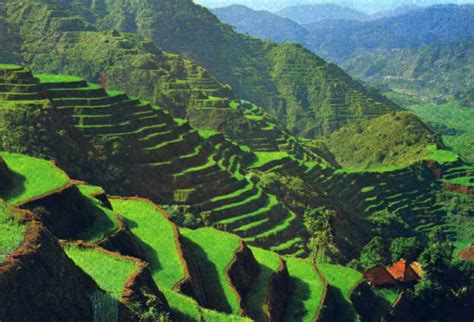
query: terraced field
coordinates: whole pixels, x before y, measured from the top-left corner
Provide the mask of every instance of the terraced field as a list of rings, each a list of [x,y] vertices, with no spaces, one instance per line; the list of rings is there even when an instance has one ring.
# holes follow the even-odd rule
[[[317,274],[313,266],[309,261],[293,258],[287,258],[287,262],[288,270],[292,279],[293,286],[295,291],[293,295],[290,299],[284,320],[287,321],[314,321],[317,317],[317,315],[323,300],[324,290],[324,284]]]
[[[18,154],[4,152],[0,152],[0,156],[4,159],[13,175],[11,186],[14,188],[8,190],[4,195],[0,195],[8,203],[12,205],[20,205],[24,203],[47,195],[59,190],[66,188],[70,183],[68,176],[51,162],[46,161]]]
[[[203,286],[208,294],[215,294],[210,300],[210,306],[215,309],[222,312],[237,314],[242,314],[241,305],[235,287],[231,284],[226,270],[234,259],[234,255],[240,248],[240,239],[235,235],[228,234],[224,232],[219,232],[210,228],[203,228],[195,231],[187,230],[182,230],[183,234],[189,241],[193,252],[197,258],[202,272],[207,278],[207,283]]]
[[[352,269],[337,265],[327,264],[319,264],[318,267],[321,272],[327,279],[334,297],[336,308],[336,321],[358,321],[359,319],[357,313],[350,300],[350,294],[352,290],[363,278],[361,273]]]
[[[136,199],[121,199],[115,198],[110,200],[114,210],[119,213],[124,218],[127,225],[138,238],[143,246],[146,257],[151,266],[152,275],[156,283],[161,286],[166,288],[173,289],[188,276],[187,267],[183,266],[184,261],[180,244],[178,238],[178,231],[176,227],[157,206],[146,200]]]
[[[108,138],[124,140],[133,150],[130,156],[133,165],[130,170],[135,178],[142,178],[135,181],[133,189],[159,202],[174,200],[174,203],[192,206],[196,215],[204,213],[210,221],[242,236],[251,244],[278,248],[282,253],[290,254],[295,252],[300,248],[296,245],[286,249],[284,243],[286,236],[298,229],[292,213],[282,205],[276,198],[265,193],[253,182],[247,179],[245,166],[252,157],[238,147],[225,140],[214,146],[203,138],[187,122],[177,122],[161,108],[130,97],[121,92],[106,91],[99,86],[89,84],[79,77],[56,75],[39,75],[35,79],[29,70],[19,67],[13,67],[0,73],[0,80],[8,90],[2,97],[11,102],[19,102],[16,93],[18,84],[25,88],[20,94],[30,93],[21,98],[22,102],[34,103],[36,99],[47,99],[69,120],[69,124],[79,130],[89,139]],[[236,214],[241,216],[237,219],[233,219]]]
[[[124,288],[127,281],[138,268],[138,264],[130,259],[99,249],[90,247],[82,247],[74,245],[67,245],[64,248],[68,256],[80,267],[88,274],[94,278],[100,288],[107,292],[111,296],[119,302],[121,299]]]

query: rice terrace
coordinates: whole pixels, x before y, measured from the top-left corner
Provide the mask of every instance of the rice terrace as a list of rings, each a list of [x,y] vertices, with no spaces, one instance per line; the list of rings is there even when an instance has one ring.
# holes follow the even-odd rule
[[[450,3],[443,0],[409,1],[276,0],[272,1],[222,0],[0,0],[0,322],[115,322],[226,321],[291,322],[401,322],[434,321],[473,322],[474,311],[474,5],[471,0]]]

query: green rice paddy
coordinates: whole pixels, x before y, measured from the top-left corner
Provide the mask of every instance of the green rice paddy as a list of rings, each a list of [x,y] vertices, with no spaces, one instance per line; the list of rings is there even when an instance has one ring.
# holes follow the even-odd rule
[[[11,188],[6,194],[2,196],[9,204],[17,205],[27,201],[33,198],[43,196],[62,188],[66,187],[69,182],[67,175],[56,167],[50,162],[19,154],[4,152],[0,152],[0,156],[4,159],[10,169],[13,173],[13,182]]]
[[[253,168],[258,168],[270,162],[280,160],[289,157],[288,153],[287,152],[283,152],[277,151],[279,152],[254,152],[257,157],[257,161],[253,164],[252,165]]]
[[[111,199],[111,203],[113,207],[114,211],[118,212],[124,219],[127,225],[138,238],[144,247],[145,256],[150,265],[152,276],[156,283],[162,287],[171,289],[186,276],[185,269],[182,264],[175,235],[175,229],[173,224],[152,204],[146,201],[142,200]]]
[[[107,254],[99,250],[90,248],[82,248],[71,245],[64,247],[67,254],[71,259],[97,282],[98,286],[117,300],[121,299],[125,284],[129,278],[137,268],[137,264],[132,261],[125,258],[118,257]]]
[[[337,321],[351,321],[358,320],[357,314],[349,298],[351,290],[362,278],[362,274],[355,270],[346,267],[324,263],[317,266],[321,272],[326,278],[329,284],[333,289],[338,314],[337,317]]]
[[[240,314],[240,305],[234,290],[228,282],[225,272],[228,266],[233,260],[235,251],[239,250],[240,244],[240,239],[236,236],[210,228],[203,228],[196,230],[183,229],[182,234],[191,242],[194,253],[197,259],[201,264],[201,269],[203,273],[208,279],[205,286],[215,296],[212,300],[217,310],[228,313]]]
[[[292,278],[293,287],[293,293],[289,302],[284,320],[289,322],[292,321],[311,322],[315,320],[324,292],[324,284],[315,271],[312,264],[308,261],[294,258],[286,258],[289,273]]]

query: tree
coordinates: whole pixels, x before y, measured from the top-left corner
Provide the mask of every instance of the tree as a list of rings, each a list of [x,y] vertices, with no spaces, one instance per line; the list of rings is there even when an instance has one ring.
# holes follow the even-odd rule
[[[310,236],[308,246],[312,252],[313,262],[316,262],[318,258],[322,251],[327,250],[333,247],[334,240],[333,235],[331,229],[330,220],[335,216],[335,212],[323,207],[315,209],[310,209],[304,213],[304,224]]]
[[[360,261],[361,265],[366,269],[368,269],[377,266],[386,266],[389,261],[389,253],[386,245],[382,237],[378,236],[372,239],[369,243],[365,245],[361,252]]]
[[[416,237],[411,237],[407,238],[399,237],[401,238],[396,238],[392,240],[390,247],[390,251],[392,262],[396,262],[400,260],[400,259],[404,259],[410,262],[416,261],[423,250],[423,247]]]

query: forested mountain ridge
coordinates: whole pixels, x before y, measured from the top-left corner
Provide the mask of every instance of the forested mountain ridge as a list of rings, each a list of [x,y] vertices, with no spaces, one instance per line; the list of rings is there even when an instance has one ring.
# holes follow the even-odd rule
[[[400,16],[390,17],[362,23],[346,22],[337,22],[333,25],[329,23],[318,23],[305,26],[310,35],[306,42],[307,46],[313,51],[334,62],[340,63],[358,51],[369,51],[373,49],[417,48],[436,44],[453,42],[474,37],[474,32],[472,26],[474,22],[474,5],[439,5],[408,12]]]
[[[343,67],[351,74],[371,82],[385,85],[396,91],[400,91],[432,101],[442,102],[448,100],[455,100],[466,106],[474,106],[474,93],[474,39],[445,44],[438,44],[416,49],[373,50],[355,55],[344,63]]]
[[[227,7],[212,9],[212,11],[221,21],[226,22],[232,21],[231,25],[235,27],[239,33],[244,33],[263,39],[272,40],[280,43],[286,41],[291,41],[298,42],[301,38],[305,37],[307,33],[306,29],[297,23],[290,19],[284,18],[267,11],[254,11],[242,5],[232,5]]]
[[[221,24],[216,17],[204,8],[194,5],[190,0],[182,2],[159,0],[126,3],[118,1],[95,1],[93,6],[86,2],[76,7],[63,2],[49,3],[20,4],[10,0],[7,6],[13,21],[20,30],[30,25],[22,25],[28,18],[29,11],[25,8],[32,5],[37,6],[40,13],[61,8],[61,15],[69,15],[68,19],[61,19],[61,25],[55,26],[67,31],[88,30],[95,28],[107,30],[113,28],[120,31],[137,33],[150,38],[161,48],[167,51],[180,53],[203,65],[219,80],[232,86],[235,94],[240,97],[252,101],[280,119],[291,132],[308,136],[312,136],[333,131],[351,119],[357,119],[383,114],[398,107],[375,92],[368,90],[336,68],[295,46],[285,46],[281,47],[237,34],[228,26]],[[301,67],[297,61],[289,60],[295,53],[300,56],[308,57],[312,66],[311,73]],[[294,75],[291,79],[281,80],[273,69],[279,65],[283,65]],[[42,39],[40,35],[30,30],[24,39]],[[294,84],[301,79],[306,79],[302,87]],[[320,83],[321,87],[309,86],[314,82]],[[317,113],[322,109],[330,113]],[[23,55],[28,58],[27,49]],[[31,60],[25,59],[30,64]]]
[[[302,25],[313,23],[326,20],[361,20],[359,21],[369,20],[370,16],[362,12],[335,4],[317,4],[315,5],[303,5],[291,6],[275,12],[276,15],[290,19]]]

